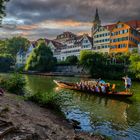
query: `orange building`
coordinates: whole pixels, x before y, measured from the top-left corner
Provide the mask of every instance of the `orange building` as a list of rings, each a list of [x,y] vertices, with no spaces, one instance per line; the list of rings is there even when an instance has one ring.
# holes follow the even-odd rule
[[[132,27],[127,24],[122,22],[118,22],[118,23],[113,26],[115,27],[111,30],[110,43],[110,53],[122,53],[130,51],[135,48],[138,48],[138,45],[140,41],[140,35],[137,30],[136,30]]]

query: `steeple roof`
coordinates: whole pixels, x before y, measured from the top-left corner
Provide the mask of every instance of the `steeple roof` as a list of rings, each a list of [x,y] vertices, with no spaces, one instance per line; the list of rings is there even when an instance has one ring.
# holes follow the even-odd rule
[[[100,21],[99,15],[98,12],[98,8],[96,8],[95,19],[94,21]]]

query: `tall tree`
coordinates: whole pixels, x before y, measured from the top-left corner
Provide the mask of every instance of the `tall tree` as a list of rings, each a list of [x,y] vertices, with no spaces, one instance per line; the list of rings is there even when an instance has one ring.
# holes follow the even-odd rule
[[[0,72],[6,72],[12,69],[12,67],[14,64],[14,62],[11,56],[12,55],[5,54],[1,55],[3,54],[0,54]]]
[[[140,55],[137,53],[135,53],[131,55],[130,58],[130,63],[129,70],[137,77],[135,78],[139,78],[140,80]]]
[[[29,40],[28,40],[25,38],[18,36],[20,37],[13,37],[13,38],[8,40],[7,43],[7,50],[9,54],[10,54],[15,58],[17,53],[21,48],[26,51],[29,46],[30,43]]]
[[[42,71],[48,71],[52,70],[53,67],[55,63],[55,58],[54,60],[53,54],[51,50],[46,44],[45,42],[41,42],[33,51],[29,57],[26,64],[25,69],[26,70]]]
[[[2,18],[6,15],[5,10],[5,3],[9,1],[10,0],[0,0],[0,24],[2,22]]]

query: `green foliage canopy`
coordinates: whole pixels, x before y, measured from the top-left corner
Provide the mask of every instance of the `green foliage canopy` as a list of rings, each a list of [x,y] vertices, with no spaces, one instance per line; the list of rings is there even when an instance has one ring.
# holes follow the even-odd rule
[[[21,48],[26,51],[30,44],[29,40],[28,40],[25,38],[19,36],[17,37],[13,37],[13,38],[8,40],[7,43],[7,52],[13,56],[15,59],[16,57],[17,52],[21,49]]]
[[[65,61],[67,61],[65,62],[72,65],[76,65],[78,63],[78,59],[76,55],[75,57],[74,55],[72,56],[68,56]]]
[[[5,3],[9,1],[10,0],[0,0],[0,24],[2,22],[2,18],[6,15],[5,10]]]
[[[6,72],[12,69],[10,68],[13,66],[14,62],[13,57],[12,59],[11,55],[5,54],[0,54],[0,72]]]
[[[45,42],[41,42],[33,51],[27,60],[26,67],[25,65],[25,70],[41,71],[48,71],[52,70],[52,69],[56,62],[55,60],[56,60],[53,56],[53,54],[51,50],[46,44]]]
[[[125,65],[123,64],[119,65],[121,64],[117,64],[113,62],[112,61],[112,56],[106,54],[91,52],[93,51],[81,51],[80,56],[80,64],[89,71],[92,76],[92,77],[96,78],[103,77],[101,78],[112,79],[118,79],[118,78],[123,76],[124,75],[124,71]],[[114,60],[114,55],[113,58]],[[109,61],[111,62],[108,62]]]
[[[130,58],[130,63],[129,70],[137,77],[135,78],[140,78],[140,54],[136,53],[135,53],[131,55]]]

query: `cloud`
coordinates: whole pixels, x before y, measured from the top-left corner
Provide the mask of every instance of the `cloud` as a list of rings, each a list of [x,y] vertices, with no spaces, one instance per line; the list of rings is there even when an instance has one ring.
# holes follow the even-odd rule
[[[28,30],[26,31],[37,29],[39,27],[36,25],[20,25],[19,27],[18,25],[16,29],[19,30]]]
[[[7,16],[5,20],[7,19],[8,24],[10,28],[6,27],[5,31],[10,30],[16,30],[18,33],[21,32],[24,34],[25,32],[29,32],[25,34],[30,38],[36,38],[42,36],[46,36],[50,35],[50,37],[55,36],[56,36],[59,31],[63,31],[68,30],[73,31],[77,33],[82,32],[90,32],[91,24],[94,18],[96,6],[99,10],[100,17],[101,19],[103,24],[113,23],[119,21],[124,21],[140,19],[140,14],[139,16],[140,10],[140,4],[139,0],[10,0],[10,1],[7,5]],[[15,26],[10,27],[10,24]]]
[[[63,19],[87,22],[91,21],[93,16],[94,16],[95,8],[98,7],[102,18],[104,22],[110,21],[114,21],[132,19],[136,19],[140,18],[139,16],[140,8],[139,10],[140,4],[139,0],[88,0],[39,0],[23,0],[25,1],[17,0],[11,0],[8,5],[7,8],[7,12],[11,15],[23,20],[28,23],[34,23],[46,20],[65,20]],[[114,17],[115,14],[116,20]]]

